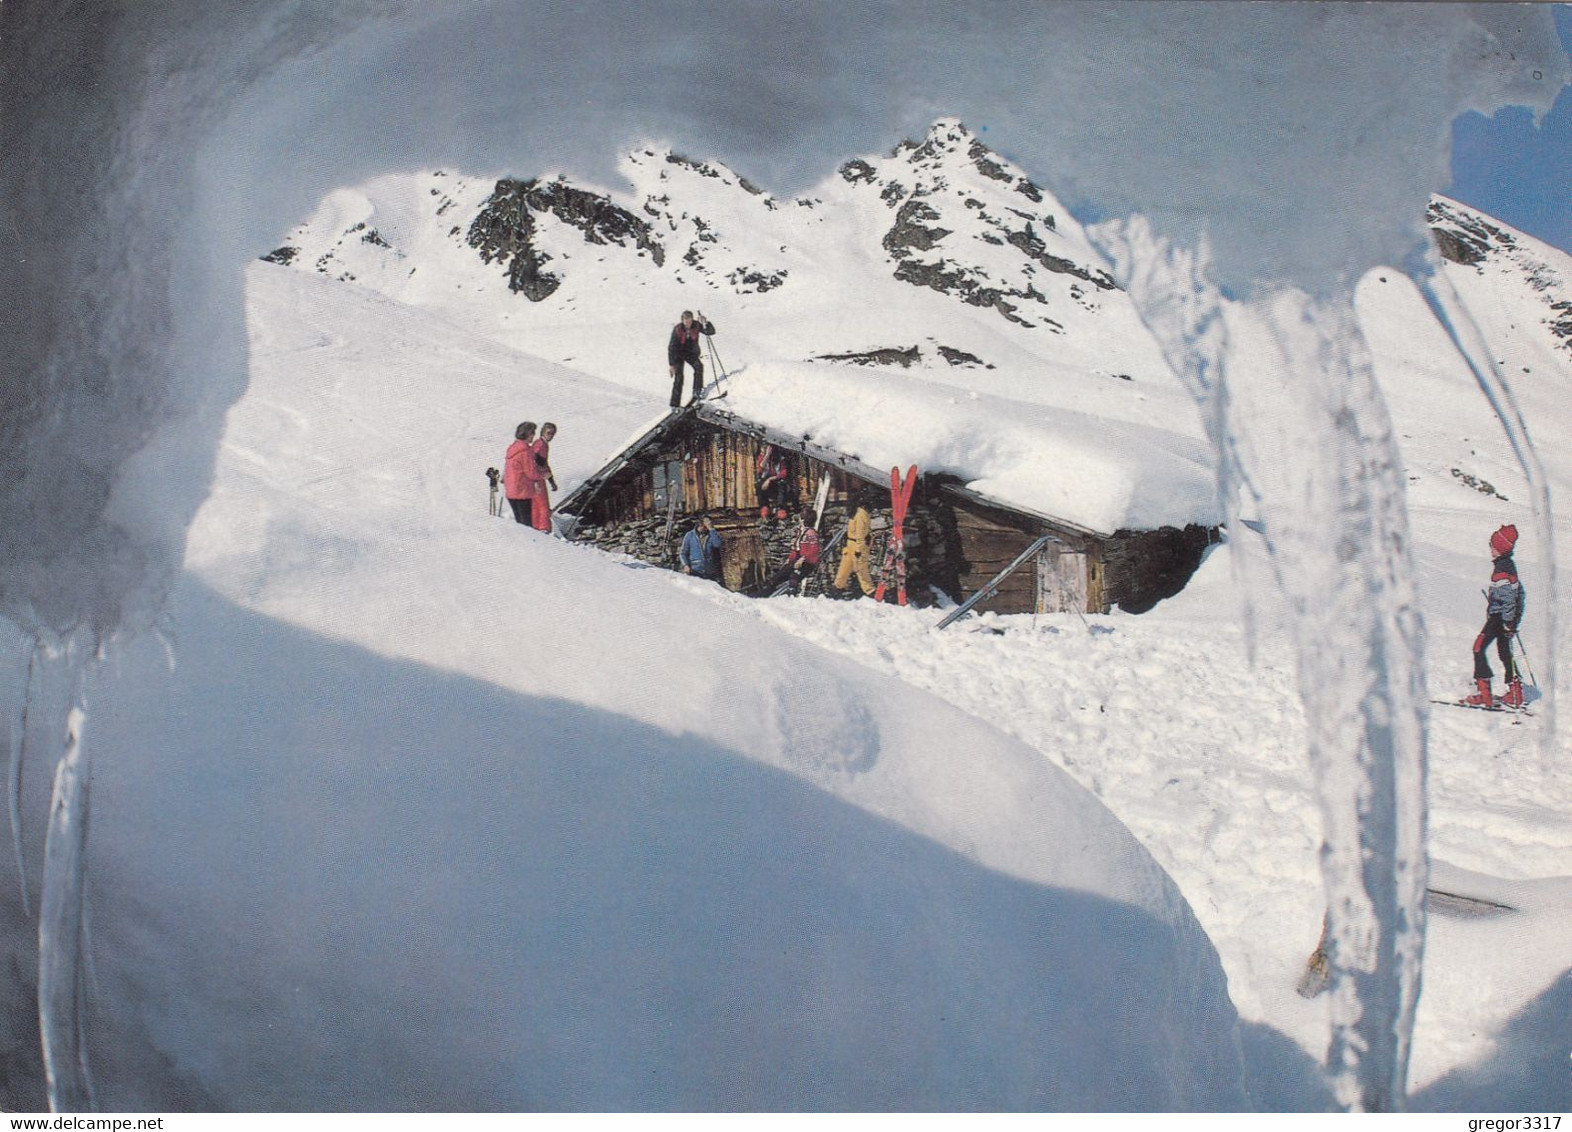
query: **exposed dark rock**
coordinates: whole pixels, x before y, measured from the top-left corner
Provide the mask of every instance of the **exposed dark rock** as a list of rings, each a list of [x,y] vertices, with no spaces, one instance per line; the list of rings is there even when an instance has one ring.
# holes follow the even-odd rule
[[[994,155],[979,141],[973,141],[968,153],[974,164],[983,175],[991,179],[1004,182],[1012,181],[1012,175],[993,159]]]
[[[843,361],[863,365],[888,365],[897,364],[906,369],[920,361],[921,355],[918,346],[907,348],[884,348],[856,353],[823,355],[816,356],[814,360]]]
[[[543,185],[537,180],[522,181],[501,179],[469,228],[468,243],[479,251],[484,262],[500,261],[509,267],[509,289],[522,293],[532,301],[542,301],[558,288],[561,279],[542,269],[551,257],[533,247],[534,213],[549,213],[582,232],[586,243],[625,245],[626,240],[650,254],[657,266],[664,263],[664,248],[653,237],[649,223],[614,205],[608,198],[577,189],[557,180]]]
[[[539,302],[550,296],[561,284],[558,277],[541,269],[551,258],[533,247],[535,222],[528,205],[528,194],[536,182],[499,181],[494,192],[477,215],[468,232],[468,243],[479,251],[484,263],[499,261],[508,268],[510,290],[524,294],[530,301]]]
[[[995,368],[992,364],[986,363],[979,357],[968,352],[942,345],[936,347],[943,358],[952,366],[983,366],[989,369]]]
[[[1427,220],[1432,226],[1433,236],[1444,259],[1464,265],[1480,264],[1493,246],[1508,250],[1516,248],[1516,241],[1510,234],[1476,216],[1458,211],[1432,200],[1427,209]]]
[[[1552,333],[1560,339],[1564,345],[1572,349],[1572,301],[1564,301],[1551,304],[1551,311],[1556,312],[1548,323]]]
[[[1106,601],[1127,613],[1137,614],[1147,612],[1159,602],[1180,592],[1200,565],[1208,546],[1217,538],[1214,529],[1192,524],[1182,529],[1166,526],[1154,531],[1119,530],[1103,547],[1105,575],[1109,580],[1104,595]]]
[[[963,270],[949,261],[942,261],[938,264],[922,264],[904,260],[896,268],[895,275],[897,279],[955,296],[972,305],[996,308],[1009,319],[1015,307],[1004,302],[1004,291],[998,288],[981,286]]]
[[[1495,497],[1505,501],[1509,501],[1506,497],[1498,492],[1489,482],[1484,481],[1455,467],[1450,470],[1454,478],[1458,478],[1465,485],[1473,488],[1481,493]]]
[[[861,159],[852,159],[843,164],[839,170],[840,175],[848,182],[854,184],[860,182],[872,183],[876,176],[875,171],[869,163]]]
[[[1043,195],[1040,189],[1029,179],[1022,177],[1017,182],[1015,186],[1017,191],[1035,203],[1040,203],[1043,199]],[[1055,226],[1053,219],[1049,217],[1046,222],[1051,229]]]
[[[754,185],[744,177],[738,175],[737,182],[739,186],[752,195],[763,195],[763,190]]]
[[[287,266],[299,255],[301,249],[288,245],[284,245],[260,257],[261,261]]]
[[[672,153],[665,158],[667,163],[690,169],[707,178],[722,179],[721,173],[705,163],[696,161],[680,154]]]
[[[1444,259],[1463,265],[1477,265],[1485,259],[1487,247],[1471,239],[1462,233],[1449,229],[1437,228],[1432,230],[1432,235],[1440,253]]]
[[[905,188],[898,182],[891,181],[881,193],[881,198],[886,204],[893,205],[904,198],[906,194]]]
[[[885,249],[899,258],[905,256],[909,249],[930,250],[945,237],[952,233],[948,229],[924,227],[923,221],[935,221],[939,219],[939,213],[920,200],[913,199],[904,204],[898,211],[894,225],[885,235],[882,242]]]
[[[361,238],[362,242],[385,248],[389,248],[392,246],[373,228],[369,228],[363,234]]]
[[[783,285],[789,273],[783,269],[767,274],[754,269],[738,268],[731,272],[727,279],[739,293],[764,293]]]
[[[1092,272],[1070,260],[1050,254],[1041,238],[1029,221],[1024,229],[1007,233],[1006,238],[1008,242],[1022,251],[1048,270],[1082,279],[1104,290],[1117,290],[1117,284],[1105,271],[1099,270]]]

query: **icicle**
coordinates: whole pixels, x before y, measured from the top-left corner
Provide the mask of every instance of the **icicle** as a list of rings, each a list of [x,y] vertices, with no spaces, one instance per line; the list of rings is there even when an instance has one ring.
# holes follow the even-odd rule
[[[1321,859],[1327,901],[1333,1030],[1327,1065],[1336,1096],[1346,1108],[1383,1111],[1402,1108],[1414,1017],[1420,987],[1425,926],[1426,849],[1424,633],[1414,600],[1403,476],[1392,427],[1349,299],[1321,303],[1287,289],[1243,303],[1229,300],[1209,281],[1205,255],[1174,249],[1138,219],[1100,226],[1094,235],[1109,253],[1146,323],[1195,398],[1219,455],[1219,487],[1231,526],[1238,518],[1238,497],[1248,491],[1266,523],[1267,565],[1289,605],[1312,760],[1325,831]]]
[[[1535,530],[1542,551],[1545,574],[1541,593],[1547,596],[1538,605],[1544,612],[1546,629],[1540,670],[1544,675],[1542,710],[1545,722],[1539,737],[1541,760],[1546,775],[1553,771],[1556,710],[1556,661],[1559,639],[1558,590],[1553,518],[1548,480],[1508,380],[1495,363],[1492,350],[1440,266],[1432,263],[1427,273],[1416,273],[1416,281],[1426,302],[1469,367],[1499,421],[1528,482],[1534,508]]]
[[[56,768],[45,849],[44,876],[39,925],[39,1015],[51,1110],[58,1112],[92,1111],[93,1103],[87,1074],[81,979],[83,955],[86,945],[83,905],[88,808],[89,762],[81,740],[86,717],[79,695],[68,716],[65,754]]]
[[[36,636],[29,656],[20,723],[20,735],[10,744],[8,771],[8,803],[14,853],[24,914],[31,919],[32,913],[21,819],[21,798],[23,775],[28,738],[28,719],[32,699],[37,656],[42,646]]]

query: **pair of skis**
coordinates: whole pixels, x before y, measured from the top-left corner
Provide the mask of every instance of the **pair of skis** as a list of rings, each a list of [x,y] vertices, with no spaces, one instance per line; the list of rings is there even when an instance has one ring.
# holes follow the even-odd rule
[[[1533,712],[1522,706],[1516,707],[1502,703],[1498,698],[1491,707],[1478,703],[1470,703],[1460,700],[1431,699],[1431,703],[1475,710],[1501,712],[1507,714],[1527,716],[1532,717]]]
[[[917,479],[917,469],[914,464],[909,470],[903,483],[898,467],[891,469],[891,492],[893,523],[891,535],[874,598],[876,602],[882,603],[892,571],[896,579],[898,604],[904,607],[907,603],[906,580],[906,563],[903,531],[905,518]]]

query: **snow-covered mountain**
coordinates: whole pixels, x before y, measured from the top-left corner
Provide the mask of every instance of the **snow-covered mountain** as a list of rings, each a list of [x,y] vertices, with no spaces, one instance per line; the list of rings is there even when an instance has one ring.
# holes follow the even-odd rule
[[[270,257],[373,288],[389,297],[453,313],[503,342],[540,349],[572,312],[597,324],[607,321],[607,303],[631,321],[647,313],[663,328],[683,306],[707,305],[755,359],[782,360],[837,358],[943,376],[954,369],[988,371],[1008,388],[1041,356],[1090,378],[1163,384],[1167,368],[1079,225],[1060,204],[955,120],[940,120],[920,142],[903,142],[889,157],[849,160],[806,196],[780,201],[724,166],[650,148],[624,155],[625,188],[579,187],[561,175],[520,179],[465,176],[443,171],[389,177],[335,194]],[[563,345],[565,362],[597,358],[633,371],[660,347],[625,341]],[[956,300],[992,316],[964,322],[941,317]],[[940,341],[935,320],[957,341]]]

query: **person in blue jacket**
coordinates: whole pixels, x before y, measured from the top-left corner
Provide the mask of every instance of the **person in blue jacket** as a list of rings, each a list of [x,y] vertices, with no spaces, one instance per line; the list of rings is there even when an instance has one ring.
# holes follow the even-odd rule
[[[718,580],[720,575],[721,536],[712,529],[708,515],[700,515],[694,527],[685,534],[679,552],[679,559],[683,573],[711,580]]]

